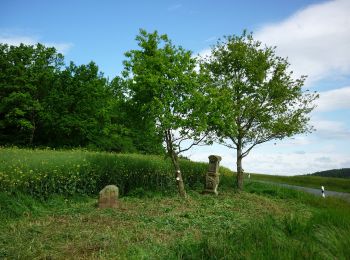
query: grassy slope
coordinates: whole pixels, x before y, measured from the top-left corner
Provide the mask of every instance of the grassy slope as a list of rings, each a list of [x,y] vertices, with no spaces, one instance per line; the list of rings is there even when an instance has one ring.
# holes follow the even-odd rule
[[[134,185],[136,189],[132,189],[120,199],[120,208],[113,210],[100,210],[95,207],[96,198],[92,197],[52,195],[41,201],[26,194],[9,195],[0,191],[0,258],[13,259],[180,259],[291,259],[299,258],[344,259],[350,255],[350,204],[331,198],[322,199],[296,191],[261,183],[247,183],[245,192],[236,194],[230,186],[233,182],[232,174],[224,168],[220,186],[221,193],[218,197],[200,195],[203,186],[192,185],[192,190],[188,189],[189,197],[185,200],[180,199],[171,191],[161,189],[157,193],[141,188],[157,184],[161,179],[152,179],[154,174],[161,177],[163,173],[171,179],[167,185],[173,185],[172,170],[164,160],[158,157],[150,157],[135,155],[119,155],[73,151],[62,152],[3,149],[0,168],[3,178],[10,175],[16,183],[31,175],[42,178],[37,182],[47,188],[51,181],[40,176],[50,175],[56,169],[58,176],[64,175],[69,180],[76,180],[76,173],[83,182],[86,173],[95,172],[97,184],[100,176],[120,176],[126,185]],[[183,162],[188,181],[195,184],[199,179],[195,175],[206,169],[206,165]],[[85,158],[89,164],[81,171]],[[136,180],[141,183],[138,187],[133,184]]]
[[[96,199],[91,197],[52,197],[47,201],[41,202],[25,195],[9,196],[0,193],[0,201],[4,207],[0,214],[0,258],[19,259],[147,259],[293,259],[346,259],[350,254],[350,218],[350,205],[332,198],[320,199],[304,193],[259,183],[247,183],[245,192],[238,194],[224,184],[218,197],[200,195],[199,190],[189,191],[189,197],[183,200],[176,196],[145,193],[138,196],[127,196],[120,199],[120,208],[100,210],[95,207]]]
[[[283,183],[308,187],[320,189],[321,186],[324,186],[326,190],[338,191],[343,192],[350,192],[350,179],[338,178],[329,177],[309,176],[281,176],[273,175],[255,174],[251,174],[251,179],[254,180],[271,181],[269,182]]]

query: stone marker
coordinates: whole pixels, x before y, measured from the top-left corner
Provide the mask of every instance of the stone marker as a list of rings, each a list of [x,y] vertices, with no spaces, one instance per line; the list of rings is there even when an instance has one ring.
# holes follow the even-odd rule
[[[206,175],[205,185],[205,189],[203,192],[203,194],[214,194],[218,195],[217,189],[219,184],[219,162],[220,162],[222,158],[219,156],[214,155],[210,155],[209,158],[209,166],[208,171]]]
[[[118,202],[119,190],[117,186],[113,185],[108,185],[104,187],[99,193],[98,207],[101,208],[115,208],[118,206]]]

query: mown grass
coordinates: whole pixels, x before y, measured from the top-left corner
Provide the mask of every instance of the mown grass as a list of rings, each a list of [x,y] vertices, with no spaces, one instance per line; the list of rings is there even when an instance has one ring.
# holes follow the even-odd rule
[[[245,192],[235,193],[232,188],[225,185],[221,187],[219,196],[201,195],[199,189],[189,191],[188,198],[182,199],[174,193],[168,195],[146,192],[122,197],[118,208],[101,210],[96,207],[97,197],[75,195],[68,198],[56,195],[44,201],[36,199],[28,195],[18,194],[10,196],[1,192],[1,209],[0,258],[11,259],[317,259],[347,259],[350,255],[350,205],[340,200],[330,198],[322,199],[302,192],[260,183],[247,183]]]
[[[204,176],[208,165],[186,161],[181,162],[184,175],[187,183],[188,197],[184,199],[177,196],[170,162],[160,157],[136,155],[121,155],[80,151],[61,151],[0,149],[1,187],[6,189],[0,192],[0,258],[7,259],[350,259],[350,204],[338,199],[317,197],[302,192],[264,183],[246,182],[244,192],[236,193],[233,189],[233,174],[223,167],[218,196],[202,195]],[[114,183],[121,187],[122,193],[117,209],[100,209],[96,208],[98,186]],[[33,179],[29,186],[23,186],[24,182]],[[9,187],[9,180],[14,181],[14,185]],[[94,179],[83,179],[89,176]],[[57,184],[56,180],[63,181]]]
[[[346,192],[350,193],[350,179],[338,178],[329,177],[311,176],[281,176],[275,175],[255,174],[251,174],[251,180],[259,180],[273,182],[278,183],[282,183],[301,186],[320,189],[321,186],[324,186],[326,190],[329,190],[342,192]]]

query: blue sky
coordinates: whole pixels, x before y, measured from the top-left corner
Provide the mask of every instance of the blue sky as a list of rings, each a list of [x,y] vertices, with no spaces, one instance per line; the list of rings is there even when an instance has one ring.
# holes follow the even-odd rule
[[[196,54],[207,54],[218,38],[224,35],[239,34],[245,29],[253,32],[256,38],[268,45],[275,45],[279,56],[287,57],[296,76],[308,74],[305,88],[321,92],[318,107],[312,115],[311,122],[318,131],[306,136],[297,136],[292,139],[264,144],[252,151],[243,162],[243,167],[247,171],[276,174],[293,175],[334,168],[350,167],[350,13],[350,0],[320,1],[313,0],[237,1],[77,1],[32,1],[0,0],[0,42],[17,45],[21,42],[32,44],[39,42],[55,47],[65,55],[67,61],[73,60],[77,64],[87,63],[92,60],[98,64],[102,72],[111,79],[121,72],[125,52],[138,46],[134,40],[140,27],[150,31],[157,30],[168,35],[174,43],[192,51]],[[235,167],[235,152],[219,145],[208,147],[198,147],[185,154],[194,160],[206,161],[209,154],[220,154],[223,158],[222,164],[231,168]]]

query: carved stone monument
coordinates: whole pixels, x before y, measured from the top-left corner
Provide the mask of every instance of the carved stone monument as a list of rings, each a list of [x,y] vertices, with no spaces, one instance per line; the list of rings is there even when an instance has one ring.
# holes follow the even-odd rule
[[[219,164],[222,158],[220,156],[214,155],[210,155],[209,158],[209,166],[208,171],[206,175],[205,186],[205,190],[204,188],[203,194],[213,194],[218,195],[217,189],[219,184]]]
[[[119,190],[117,186],[113,185],[108,185],[104,187],[99,193],[98,207],[101,208],[115,208],[118,206],[118,202]]]

